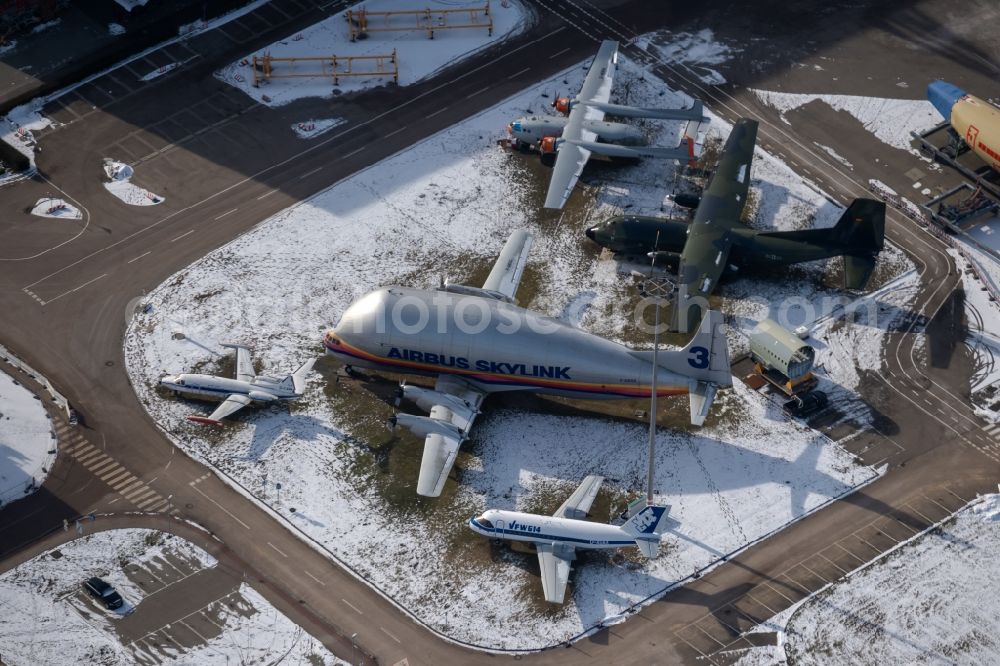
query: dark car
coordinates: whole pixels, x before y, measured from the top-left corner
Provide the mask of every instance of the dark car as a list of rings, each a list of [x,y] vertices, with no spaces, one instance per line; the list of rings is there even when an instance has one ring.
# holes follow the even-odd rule
[[[124,602],[122,598],[111,585],[99,578],[94,577],[86,581],[84,586],[89,594],[102,602],[108,609],[115,610],[122,606]]]
[[[786,412],[796,417],[802,417],[810,415],[821,410],[827,406],[828,402],[828,397],[823,391],[811,391],[786,402],[783,406]]]

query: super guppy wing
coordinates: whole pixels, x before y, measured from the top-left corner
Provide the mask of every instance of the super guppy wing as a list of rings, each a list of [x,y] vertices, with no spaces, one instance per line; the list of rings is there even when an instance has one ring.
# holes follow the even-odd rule
[[[533,241],[533,237],[527,230],[517,230],[510,236],[483,285],[483,289],[500,293],[513,300],[524,271]]]

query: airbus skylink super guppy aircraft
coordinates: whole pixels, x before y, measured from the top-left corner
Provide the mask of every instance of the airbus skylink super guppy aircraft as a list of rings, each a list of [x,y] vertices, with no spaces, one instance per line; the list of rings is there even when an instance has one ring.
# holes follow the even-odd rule
[[[326,352],[346,364],[394,372],[437,376],[434,390],[403,384],[399,393],[430,413],[427,417],[399,413],[393,421],[426,438],[417,486],[417,494],[435,497],[441,493],[460,446],[467,437],[484,397],[493,392],[525,390],[578,398],[648,398],[651,394],[653,352],[634,350],[586,332],[567,323],[517,306],[513,299],[524,269],[533,236],[520,230],[510,237],[482,288],[450,284],[431,290],[392,286],[373,291],[352,304],[325,338]],[[727,343],[721,314],[712,310],[685,349],[659,353],[657,395],[690,394],[692,424],[702,425],[718,388],[732,385]]]
[[[655,158],[688,161],[698,158],[696,148],[699,128],[706,120],[701,102],[695,101],[689,109],[666,109],[642,108],[609,103],[618,54],[618,43],[608,39],[601,44],[577,98],[557,98],[552,106],[565,116],[536,115],[517,119],[509,124],[508,130],[517,148],[532,146],[539,150],[543,164],[554,167],[544,207],[558,209],[564,206],[591,155],[595,154],[615,158]],[[645,135],[638,128],[622,123],[604,121],[605,113],[618,117],[647,118],[689,121],[683,133],[684,137],[677,148],[648,147]]]

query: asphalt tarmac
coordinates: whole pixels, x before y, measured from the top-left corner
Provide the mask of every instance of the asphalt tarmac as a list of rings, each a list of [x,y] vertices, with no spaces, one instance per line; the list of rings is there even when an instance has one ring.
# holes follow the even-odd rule
[[[153,83],[113,92],[103,102],[86,90],[62,111],[68,124],[40,136],[39,178],[0,191],[5,210],[23,209],[44,192],[58,193],[86,211],[83,222],[66,237],[38,233],[25,214],[0,220],[0,340],[46,374],[85,416],[86,427],[66,434],[56,466],[42,490],[0,512],[3,571],[62,538],[61,520],[81,514],[153,510],[144,525],[179,532],[183,517],[216,534],[260,593],[344,658],[357,646],[383,663],[480,663],[501,658],[468,650],[433,635],[390,601],[353,577],[286,523],[261,509],[170,444],[139,406],[122,367],[122,337],[131,302],[174,272],[277,211],[591,54],[601,38],[627,39],[658,26],[767,37],[737,56],[723,86],[704,86],[686,67],[654,62],[631,46],[622,49],[629,57],[646,58],[661,76],[729,119],[748,115],[761,120],[760,144],[806,174],[841,203],[866,194],[869,177],[903,185],[916,157],[886,147],[846,121],[834,136],[806,110],[786,125],[745,90],[753,86],[805,92],[829,91],[833,74],[810,67],[835,53],[851,57],[835,84],[851,94],[900,96],[899,77],[908,79],[915,99],[928,71],[974,90],[991,85],[997,63],[986,45],[996,43],[997,9],[974,1],[957,20],[943,2],[861,3],[753,3],[729,3],[648,12],[648,2],[599,3],[544,0],[535,4],[540,22],[526,34],[419,85],[267,110],[231,92],[210,76],[214,68],[275,37],[266,27],[241,42],[214,31],[188,43],[190,63]],[[940,241],[894,210],[889,216],[888,236],[911,255],[921,272],[921,288],[906,326],[890,335],[883,370],[865,378],[863,395],[879,414],[875,428],[844,444],[867,462],[890,465],[885,477],[787,528],[621,624],[563,649],[525,656],[524,660],[570,663],[667,663],[724,660],[718,653],[745,646],[742,631],[943,518],[979,493],[994,489],[1000,468],[1000,448],[968,405],[970,358],[959,342],[965,333],[955,269]],[[127,218],[94,177],[102,157],[134,160],[168,199],[160,206],[132,210]],[[319,109],[348,120],[341,130],[307,144],[270,131]],[[933,353],[930,361],[914,352],[912,332],[931,324]],[[835,146],[856,168],[851,172],[816,148],[813,141]],[[962,32],[975,11],[974,24],[994,29]],[[949,24],[936,33],[918,30],[942,20]],[[136,480],[122,487],[121,472]],[[105,477],[112,463],[122,471]]]

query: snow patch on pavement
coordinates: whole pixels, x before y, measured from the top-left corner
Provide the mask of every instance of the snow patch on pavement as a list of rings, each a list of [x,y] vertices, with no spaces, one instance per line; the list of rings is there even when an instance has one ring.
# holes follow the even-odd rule
[[[666,64],[682,65],[707,85],[723,85],[727,79],[714,67],[730,61],[741,50],[717,41],[712,30],[706,28],[694,33],[688,32],[675,33],[667,30],[646,34],[636,40],[636,44],[641,48],[656,55]]]
[[[157,205],[165,201],[164,197],[155,194],[130,182],[134,174],[133,168],[126,164],[110,159],[105,159],[104,170],[109,180],[103,184],[108,191],[126,204],[137,206]]]
[[[36,396],[18,383],[9,375],[0,370],[0,506],[21,498],[41,485],[53,463],[55,457],[47,452],[56,448],[56,442],[52,433],[52,425],[43,406]]]
[[[489,36],[485,28],[436,30],[432,41],[424,30],[392,32],[371,32],[369,38],[351,41],[343,10],[295,34],[247,55],[216,72],[217,78],[241,90],[256,101],[274,108],[305,97],[329,98],[338,92],[356,91],[392,83],[392,76],[342,76],[335,85],[330,65],[313,62],[275,62],[272,67],[276,77],[254,88],[253,56],[290,57],[349,57],[389,56],[396,49],[400,86],[406,86],[429,77],[438,71],[485,48],[498,43],[522,31],[528,26],[532,13],[517,0],[502,4],[494,2],[489,6],[494,28]],[[413,4],[404,0],[370,0],[362,5],[369,12],[413,9]],[[476,12],[479,21],[484,21],[481,1],[459,5],[445,0],[432,0],[424,3],[430,10],[468,8]],[[355,72],[375,71],[375,61],[357,61],[352,65]],[[283,72],[325,74],[306,78],[277,78]],[[448,18],[450,24],[469,22],[469,15],[465,13]],[[369,20],[373,26],[382,24],[384,18],[373,16]],[[394,67],[386,57],[384,64],[389,71]],[[341,61],[336,71],[345,71],[347,66]],[[404,18],[395,18],[393,25],[403,24]]]
[[[891,146],[919,155],[919,151],[911,147],[911,132],[923,132],[940,123],[940,117],[932,105],[927,100],[908,100],[846,95],[789,93],[751,89],[761,102],[777,110],[784,122],[789,123],[785,115],[789,112],[817,100],[824,102],[837,111],[846,111],[863,124],[865,128],[883,142]]]
[[[346,121],[341,118],[331,118],[329,119],[311,119],[307,121],[296,123],[291,126],[292,130],[301,138],[313,138],[323,134],[337,126],[342,124]]]
[[[42,217],[55,218],[82,219],[82,213],[78,209],[62,199],[56,198],[46,197],[38,200],[32,209],[31,214]]]
[[[160,77],[179,67],[181,63],[177,62],[172,62],[159,67],[140,77],[140,80],[145,81],[149,81]]]

